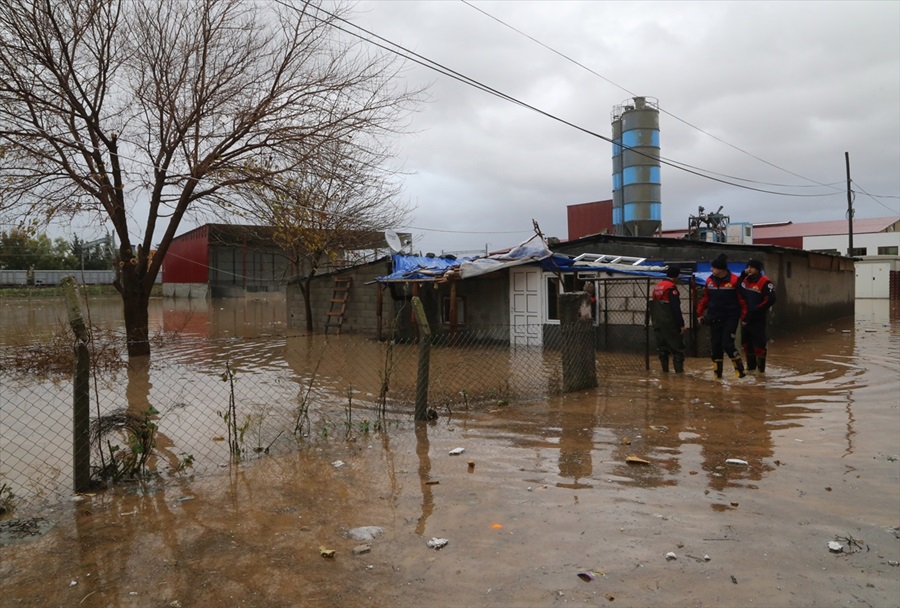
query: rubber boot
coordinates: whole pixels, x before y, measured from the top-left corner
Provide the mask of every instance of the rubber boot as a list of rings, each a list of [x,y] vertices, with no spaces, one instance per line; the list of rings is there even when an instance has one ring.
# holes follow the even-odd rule
[[[742,359],[739,357],[732,359],[732,363],[734,367],[736,374],[736,378],[743,378],[746,376],[744,367]]]
[[[713,360],[714,372],[715,378],[721,379],[723,375],[723,360]]]
[[[765,373],[766,363],[766,357],[764,356],[760,356],[757,360],[757,368],[760,373]]]
[[[669,372],[669,359],[668,355],[659,355],[659,358],[661,365],[662,372],[667,373]]]
[[[753,354],[747,353],[747,360],[746,371],[752,371],[757,369],[757,357]]]
[[[684,372],[684,355],[677,353],[673,355],[673,359],[674,371],[676,374],[680,374]]]

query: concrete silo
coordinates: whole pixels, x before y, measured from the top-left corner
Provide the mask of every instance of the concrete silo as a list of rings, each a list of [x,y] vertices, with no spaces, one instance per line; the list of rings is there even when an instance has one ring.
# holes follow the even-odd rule
[[[661,187],[659,154],[660,150],[658,101],[652,98],[635,97],[614,108],[612,116],[613,152],[613,220],[616,234],[627,236],[653,236],[661,227]]]

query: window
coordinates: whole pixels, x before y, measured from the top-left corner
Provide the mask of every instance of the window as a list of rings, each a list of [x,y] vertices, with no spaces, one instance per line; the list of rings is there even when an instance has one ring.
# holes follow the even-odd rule
[[[840,255],[840,251],[837,249],[819,249],[815,250],[812,250],[813,253],[817,253],[833,255]]]
[[[559,321],[558,299],[558,295],[564,291],[567,292],[575,291],[575,276],[572,274],[567,274],[563,275],[563,289],[560,288],[560,283],[559,278],[555,275],[546,275],[547,279],[546,288],[546,319],[549,321]]]
[[[450,307],[451,299],[448,295],[442,298],[441,315],[441,323],[448,326],[451,322]],[[465,298],[461,297],[456,297],[457,324],[461,326],[466,324],[466,313]]]
[[[848,251],[848,256],[852,257],[856,257],[863,256],[867,255],[867,248],[862,247],[860,248],[853,248]]]
[[[886,246],[884,247],[878,247],[878,255],[898,255],[898,246]]]

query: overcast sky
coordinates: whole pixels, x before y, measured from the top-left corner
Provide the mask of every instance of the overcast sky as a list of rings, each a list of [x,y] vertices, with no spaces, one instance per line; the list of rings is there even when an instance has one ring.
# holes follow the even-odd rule
[[[759,189],[818,196],[781,196],[719,183],[663,165],[662,170],[662,229],[683,229],[701,205],[711,212],[722,206],[733,222],[844,220],[847,210],[845,152],[849,152],[855,195],[856,218],[900,216],[900,2],[743,2],[381,1],[356,3],[352,22],[446,67],[574,125],[607,138],[611,136],[610,116],[613,108],[637,94],[659,100],[662,157]],[[405,74],[413,88],[429,82],[428,101],[412,119],[411,132],[396,143],[406,173],[404,194],[415,208],[410,224],[396,229],[413,233],[416,252],[494,250],[512,246],[532,235],[532,218],[546,235],[567,239],[566,206],[611,198],[611,144],[595,136],[410,62]],[[73,224],[64,229],[87,239],[103,236],[102,226]],[[185,222],[178,231],[181,235],[197,225]]]
[[[718,183],[664,165],[662,169],[662,229],[682,229],[701,204],[709,211],[722,206],[733,222],[843,220],[847,210],[845,152],[849,152],[852,177],[859,189],[888,198],[872,198],[859,192],[855,199],[856,218],[900,215],[900,2],[485,2],[477,1],[411,2],[366,1],[355,5],[354,22],[431,60],[584,129],[609,138],[611,110],[634,94],[657,98],[660,107],[661,155],[712,172],[756,188],[794,194],[829,194],[815,197],[780,196]],[[413,132],[399,142],[407,175],[405,193],[416,207],[410,226],[397,227],[414,232],[417,250],[434,252],[511,246],[531,235],[533,218],[547,236],[567,237],[566,206],[611,198],[611,146],[608,142],[412,63],[407,72],[411,82],[431,82],[429,101],[413,119]]]

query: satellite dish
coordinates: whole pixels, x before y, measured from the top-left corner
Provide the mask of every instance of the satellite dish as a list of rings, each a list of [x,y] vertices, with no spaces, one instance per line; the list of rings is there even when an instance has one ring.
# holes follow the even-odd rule
[[[402,244],[398,234],[393,230],[386,230],[384,233],[385,239],[388,245],[393,252],[397,253],[401,252],[402,248]]]

